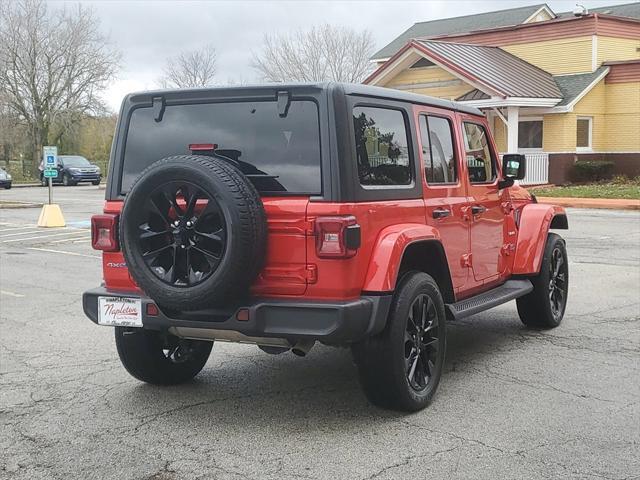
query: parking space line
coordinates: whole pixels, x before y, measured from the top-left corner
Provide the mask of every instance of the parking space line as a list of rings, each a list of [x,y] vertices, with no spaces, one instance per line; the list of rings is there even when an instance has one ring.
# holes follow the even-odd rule
[[[26,226],[16,226],[12,228],[2,229],[0,229],[0,233],[5,232],[12,232],[17,230],[32,229],[38,227],[35,225],[30,225]],[[1,226],[5,226],[7,225],[3,225]]]
[[[2,243],[8,243],[21,241],[34,240],[56,237],[68,235],[76,235],[79,233],[76,231],[67,231],[63,233],[59,233],[51,235],[42,235],[34,237],[20,238],[13,239],[7,240],[2,240],[1,244]]]
[[[21,298],[25,297],[25,295],[12,292],[4,290],[0,290],[0,294],[9,296],[17,298]]]
[[[28,228],[32,231],[27,231],[2,235],[0,235],[0,238],[4,238],[18,236],[23,235],[34,234],[38,232],[46,233],[42,230],[35,227],[30,227]],[[55,228],[50,230],[51,231],[55,231],[66,230],[65,228],[59,229],[61,228]]]
[[[43,248],[31,247],[27,247],[27,249],[52,253],[66,254],[66,255],[86,257],[90,258],[101,259],[102,257],[98,255],[90,255],[73,252]]]
[[[54,240],[48,243],[56,244],[54,243],[62,243],[69,242],[69,243],[80,240],[87,241],[91,239],[91,235],[83,235],[85,236],[78,237],[66,238],[64,239]]]

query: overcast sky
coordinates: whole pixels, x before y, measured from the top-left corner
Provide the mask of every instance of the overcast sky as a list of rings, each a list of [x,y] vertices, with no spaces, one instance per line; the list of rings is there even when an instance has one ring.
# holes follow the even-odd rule
[[[358,29],[369,29],[373,34],[376,44],[379,49],[416,22],[535,4],[539,0],[473,0],[457,1],[435,0],[407,1],[237,1],[233,2],[157,1],[128,1],[108,0],[80,2],[92,7],[100,19],[102,27],[123,54],[122,68],[118,78],[104,95],[109,107],[117,111],[122,97],[128,92],[157,88],[157,80],[167,57],[186,49],[193,49],[210,42],[215,46],[218,54],[217,81],[224,84],[230,81],[257,82],[259,77],[250,65],[252,51],[259,50],[264,33],[289,32],[323,23],[348,26]],[[552,0],[546,3],[556,12],[573,10],[576,0]],[[586,0],[578,2],[589,8],[630,2],[622,0]],[[55,1],[52,6],[78,3]]]

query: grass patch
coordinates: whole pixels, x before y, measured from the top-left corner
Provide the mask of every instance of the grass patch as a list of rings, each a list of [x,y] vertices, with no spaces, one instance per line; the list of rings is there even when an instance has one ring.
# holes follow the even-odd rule
[[[593,198],[620,199],[640,199],[640,183],[639,179],[606,183],[564,186],[536,188],[532,190],[536,196],[545,197]]]

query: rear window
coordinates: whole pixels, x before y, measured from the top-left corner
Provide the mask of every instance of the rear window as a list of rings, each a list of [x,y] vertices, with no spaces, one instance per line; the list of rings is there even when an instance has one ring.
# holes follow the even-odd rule
[[[153,108],[138,108],[132,113],[125,145],[121,192],[128,192],[133,182],[146,167],[158,160],[171,155],[190,154],[188,146],[195,143],[213,143],[218,145],[218,152],[236,161],[244,173],[249,174],[260,192],[312,194],[321,194],[321,163],[318,110],[313,101],[292,101],[285,118],[279,116],[276,102],[258,102],[216,103],[167,106],[160,122],[155,122]]]

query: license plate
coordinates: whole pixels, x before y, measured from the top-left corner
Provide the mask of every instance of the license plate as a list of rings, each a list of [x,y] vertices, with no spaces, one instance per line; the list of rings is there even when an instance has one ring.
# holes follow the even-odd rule
[[[101,325],[134,327],[142,327],[142,304],[141,299],[137,298],[115,297],[99,297],[98,300],[99,307],[98,322]]]

